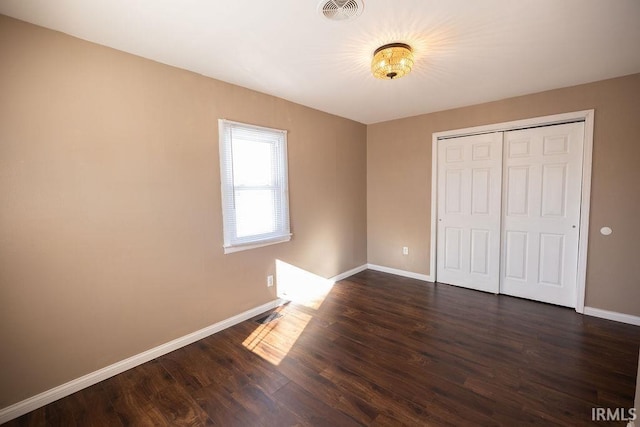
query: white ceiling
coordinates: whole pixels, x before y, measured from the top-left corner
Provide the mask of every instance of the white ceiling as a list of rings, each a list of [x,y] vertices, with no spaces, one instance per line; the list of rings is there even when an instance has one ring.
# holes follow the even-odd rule
[[[240,1],[204,0],[0,0],[0,13],[117,49],[249,88],[367,124],[640,72],[640,0],[366,0],[362,15],[350,22],[329,22],[317,12],[318,0]],[[402,79],[391,81],[373,79],[369,69],[373,50],[383,44],[398,41],[408,43],[414,48],[416,59],[414,71]]]

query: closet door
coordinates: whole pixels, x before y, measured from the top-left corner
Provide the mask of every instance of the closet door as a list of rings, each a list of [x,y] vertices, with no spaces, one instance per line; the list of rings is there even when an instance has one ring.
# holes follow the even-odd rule
[[[438,205],[437,254],[437,281],[489,292],[499,293],[499,284],[501,193],[502,132],[447,139],[438,141]]]
[[[567,124],[505,132],[503,190],[501,293],[575,308],[581,194],[584,123]]]

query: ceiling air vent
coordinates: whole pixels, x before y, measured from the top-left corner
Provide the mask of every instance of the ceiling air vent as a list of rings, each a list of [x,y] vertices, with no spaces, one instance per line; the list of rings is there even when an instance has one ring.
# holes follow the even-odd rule
[[[321,0],[318,6],[319,13],[327,19],[334,21],[345,21],[354,19],[361,14],[364,7],[363,0]]]

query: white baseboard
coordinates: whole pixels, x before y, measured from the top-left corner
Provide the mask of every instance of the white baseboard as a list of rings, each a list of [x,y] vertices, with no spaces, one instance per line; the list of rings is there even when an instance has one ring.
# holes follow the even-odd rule
[[[328,279],[330,281],[334,283],[365,270],[368,268],[368,267],[369,266],[366,264],[359,266],[343,273],[337,275]]]
[[[602,318],[619,322],[640,326],[640,317],[632,315],[616,312],[601,309],[590,307],[584,307],[584,315]]]
[[[221,321],[199,330],[123,360],[56,387],[0,410],[0,425],[43,406],[130,369],[185,346],[270,310],[282,304],[285,300],[277,299]]]
[[[417,279],[419,280],[432,282],[434,278],[430,275],[421,274],[393,268],[372,264],[368,264],[367,267],[369,269],[382,272],[393,274],[400,276]]]

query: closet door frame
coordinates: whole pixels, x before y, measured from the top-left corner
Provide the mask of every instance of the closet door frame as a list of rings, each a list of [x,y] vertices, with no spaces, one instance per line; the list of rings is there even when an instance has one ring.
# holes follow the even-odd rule
[[[429,279],[437,282],[437,265],[436,261],[437,251],[436,241],[437,237],[438,189],[438,141],[451,138],[491,132],[503,132],[541,126],[560,124],[582,121],[585,125],[584,144],[582,171],[582,180],[580,213],[580,233],[578,245],[578,261],[576,289],[576,312],[584,314],[584,308],[586,277],[588,240],[592,165],[594,109],[533,118],[433,133],[432,138],[432,173],[431,206],[430,272]]]

